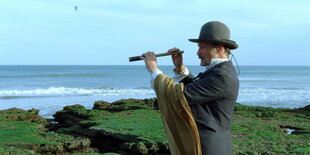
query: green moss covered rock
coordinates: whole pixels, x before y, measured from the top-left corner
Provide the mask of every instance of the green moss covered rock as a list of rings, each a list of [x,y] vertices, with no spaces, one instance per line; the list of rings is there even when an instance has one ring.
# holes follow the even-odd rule
[[[59,112],[62,116],[69,115],[74,116],[71,122],[79,122],[72,126],[61,130],[63,132],[74,133],[78,133],[92,137],[100,137],[102,145],[98,147],[109,148],[117,152],[128,152],[142,154],[156,153],[160,152],[169,153],[169,150],[159,111],[154,109],[156,100],[143,100],[129,99],[127,100],[121,100],[111,103],[103,101],[95,102],[93,110],[81,108],[71,108]],[[233,146],[234,154],[301,154],[310,152],[309,147],[309,138],[310,120],[308,106],[303,108],[293,109],[279,109],[267,107],[251,106],[236,104],[233,121],[231,129],[233,140]],[[288,134],[287,128],[295,130],[292,134]],[[59,121],[65,122],[60,116]],[[109,141],[113,145],[108,145]],[[56,121],[59,118],[55,117]]]
[[[87,109],[81,105],[73,105],[64,107],[64,109],[54,114],[56,124],[51,125],[47,120],[38,115],[39,111],[35,109],[28,110],[16,109],[16,108],[0,111],[0,154],[100,154],[97,152],[111,152],[106,154],[169,154],[169,149],[160,113],[156,108],[156,99],[146,99],[142,100],[134,99],[127,99],[113,102],[98,101],[94,103],[93,109]],[[245,154],[310,154],[310,105],[302,108],[291,109],[250,106],[236,104],[231,129],[234,154],[242,155]],[[58,133],[46,132],[47,128]],[[288,129],[292,130],[291,134],[288,133]]]
[[[34,109],[28,111],[15,108],[5,110],[0,110],[0,154],[61,154],[73,152],[89,152],[94,151],[90,147],[90,140],[87,138],[76,138],[72,136],[68,135],[52,133],[46,132],[48,125],[49,124],[47,120],[38,115],[39,111]]]
[[[78,134],[89,137],[99,145],[95,146],[103,151],[112,150],[120,153],[125,152],[133,154],[167,153],[169,152],[167,141],[160,115],[159,110],[153,110],[153,105],[156,100],[152,99],[136,100],[138,99],[127,99],[125,100],[121,100],[111,103],[103,101],[98,101],[94,103],[94,109],[89,109],[81,108],[75,105],[70,107],[66,107],[62,111],[58,111],[55,115],[55,121],[59,122],[60,128],[56,130],[57,132],[73,134]],[[73,108],[78,107],[80,108]]]

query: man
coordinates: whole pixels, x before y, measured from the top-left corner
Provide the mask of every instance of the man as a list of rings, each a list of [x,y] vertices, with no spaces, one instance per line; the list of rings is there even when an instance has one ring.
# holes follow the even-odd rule
[[[186,67],[183,64],[183,59],[181,54],[175,54],[171,56],[175,67],[174,71],[176,75],[175,75],[174,80],[184,84],[184,88],[183,92],[188,104],[189,105],[197,125],[201,144],[202,154],[207,155],[221,155],[232,154],[232,148],[230,131],[230,127],[235,103],[237,99],[239,88],[239,81],[235,70],[230,60],[229,59],[230,51],[239,47],[234,41],[230,40],[230,29],[224,24],[217,21],[212,21],[203,25],[198,39],[188,39],[192,42],[198,43],[198,50],[197,54],[200,60],[200,66],[207,66],[207,70],[195,77],[193,77]],[[151,73],[153,82],[160,74],[164,74],[158,69],[157,64],[156,57],[153,52],[147,52],[141,57],[145,62],[147,69]],[[167,52],[173,52],[180,51],[176,47]]]

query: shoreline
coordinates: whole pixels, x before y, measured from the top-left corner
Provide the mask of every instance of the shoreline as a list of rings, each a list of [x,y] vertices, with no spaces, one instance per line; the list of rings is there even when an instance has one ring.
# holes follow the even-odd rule
[[[39,102],[34,102],[36,103],[32,105],[22,106],[17,106],[12,107],[6,106],[8,108],[0,108],[0,112],[1,110],[5,110],[13,108],[17,108],[25,110],[30,109],[35,109],[39,110],[39,115],[46,119],[52,119],[54,114],[58,111],[62,110],[65,106],[75,105],[76,104],[59,105],[55,104],[51,104],[47,106],[43,104],[41,105],[40,106],[41,101]],[[261,107],[271,108],[275,108],[293,109],[303,108],[304,107],[308,105],[303,105],[294,107],[276,106],[267,106],[261,105]],[[114,102],[118,100],[127,99],[133,99],[129,96],[125,98],[118,97],[114,99],[109,99],[108,102]],[[82,105],[87,108],[91,109],[94,103],[99,100],[94,100],[93,103],[84,103],[80,105]],[[152,97],[146,98],[140,97],[142,98],[134,98],[137,99],[141,99],[141,100],[145,99],[154,98]],[[244,104],[242,105],[251,106],[259,106],[256,104],[250,105],[248,104]],[[23,101],[23,103],[26,102],[28,101]],[[24,108],[27,107],[29,108]],[[78,102],[77,104],[79,104]]]
[[[2,138],[8,134],[12,134],[16,130],[5,130],[13,127],[18,131],[19,127],[26,128],[31,128],[38,136],[33,139],[25,137],[9,142],[5,142],[5,138],[0,144],[0,153],[14,151],[50,154],[55,151],[59,153],[100,153],[109,152],[131,154],[169,154],[169,150],[165,136],[158,135],[165,135],[163,129],[159,111],[155,109],[152,105],[157,102],[155,98],[149,99],[124,99],[116,101],[112,103],[101,101],[95,102],[92,109],[87,109],[81,105],[76,105],[66,106],[61,110],[54,114],[54,119],[46,119],[40,116],[38,110],[34,109],[28,110],[14,109],[1,110],[1,124],[0,133]],[[288,153],[293,154],[310,153],[310,144],[306,141],[310,141],[310,105],[300,108],[294,109],[251,106],[236,104],[233,121],[231,128],[232,133],[234,154],[247,153]],[[293,129],[292,133],[288,135],[288,129]],[[70,142],[66,141],[70,138]]]

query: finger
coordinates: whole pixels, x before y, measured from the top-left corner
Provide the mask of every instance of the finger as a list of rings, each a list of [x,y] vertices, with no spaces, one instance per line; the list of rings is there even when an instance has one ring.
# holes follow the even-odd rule
[[[169,49],[168,52],[169,53],[171,53],[179,51],[179,49],[177,48],[171,48],[173,49]]]
[[[145,53],[147,56],[150,56],[152,52],[150,51],[149,51]]]
[[[156,54],[155,56],[154,52],[148,51],[150,52],[145,53],[145,57],[148,59],[152,59],[156,58]]]
[[[144,55],[141,55],[147,59],[151,56],[149,56],[149,52],[147,52],[143,54]]]
[[[169,48],[168,53],[172,53],[175,52],[175,49],[170,49]]]
[[[182,55],[181,53],[177,53],[172,55],[176,58],[183,56]]]
[[[147,59],[143,56],[140,56],[141,61],[142,60],[146,60]]]
[[[156,56],[154,52],[150,52],[149,55],[150,53],[150,57],[155,58],[156,58]]]

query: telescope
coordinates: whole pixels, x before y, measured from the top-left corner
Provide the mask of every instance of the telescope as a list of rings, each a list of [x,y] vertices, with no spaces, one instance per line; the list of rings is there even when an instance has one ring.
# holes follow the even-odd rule
[[[156,57],[169,56],[170,55],[177,54],[181,54],[185,52],[183,51],[177,51],[179,52],[168,53],[164,53],[156,54]],[[142,56],[132,56],[134,57],[129,57],[129,62],[142,60],[140,57]]]

